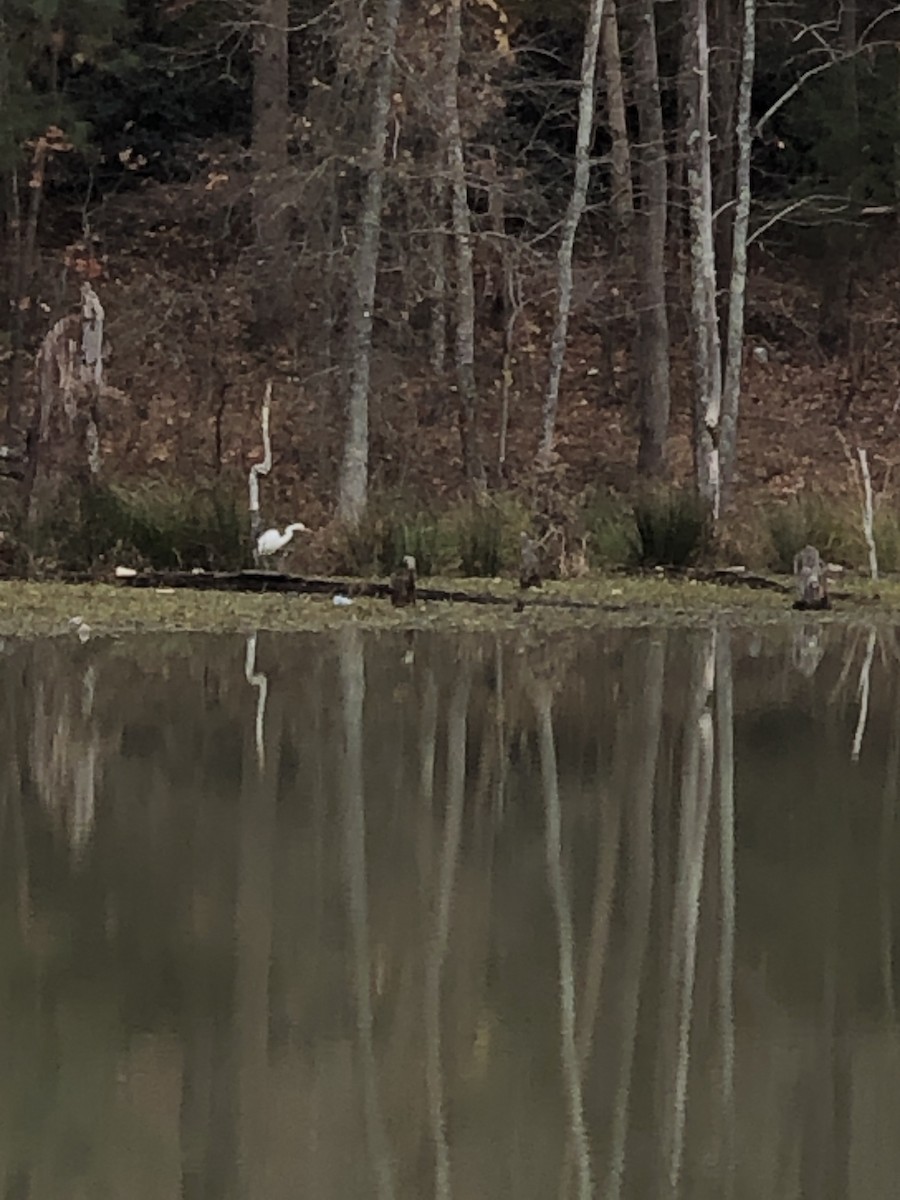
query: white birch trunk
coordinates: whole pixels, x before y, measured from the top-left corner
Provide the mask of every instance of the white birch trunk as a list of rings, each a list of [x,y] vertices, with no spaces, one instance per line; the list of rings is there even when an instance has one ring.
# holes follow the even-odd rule
[[[722,395],[722,370],[716,296],[716,276],[713,223],[709,112],[709,58],[707,0],[693,0],[691,15],[691,48],[690,65],[692,80],[688,104],[687,147],[687,170],[691,227],[692,314],[694,326],[696,394],[695,419],[695,449],[698,491],[709,506],[714,519],[718,518],[720,505],[720,473],[719,444]]]
[[[385,0],[373,102],[369,149],[370,153],[369,171],[360,219],[359,240],[354,266],[349,318],[350,383],[347,410],[347,425],[339,491],[338,514],[341,519],[353,524],[358,522],[366,506],[368,490],[369,424],[368,414],[373,315],[380,242],[387,128],[400,0]]]
[[[721,488],[726,495],[732,484],[736,452],[743,358],[748,235],[751,198],[750,172],[752,144],[751,107],[755,66],[756,32],[756,0],[744,0],[743,40],[738,99],[736,134],[738,149],[736,176],[736,203],[734,220],[722,407],[720,449],[721,461]]]
[[[585,205],[590,176],[590,151],[594,120],[596,67],[605,0],[591,0],[586,27],[581,66],[574,181],[563,225],[557,265],[557,313],[549,351],[549,374],[542,410],[542,429],[536,464],[543,469],[552,462],[559,391],[571,305],[573,278],[572,261],[576,234]]]
[[[266,386],[261,409],[261,430],[263,449],[263,458],[261,462],[255,463],[251,466],[248,479],[248,507],[250,534],[255,553],[256,541],[261,529],[259,482],[260,476],[268,475],[272,467],[272,452],[270,434],[270,407],[272,391],[272,384],[270,380]]]
[[[479,437],[474,361],[475,294],[473,275],[473,250],[458,95],[462,34],[462,0],[449,0],[444,55],[444,95],[448,165],[451,190],[451,206],[456,272],[456,368],[462,450],[467,479],[479,493],[486,487]]]

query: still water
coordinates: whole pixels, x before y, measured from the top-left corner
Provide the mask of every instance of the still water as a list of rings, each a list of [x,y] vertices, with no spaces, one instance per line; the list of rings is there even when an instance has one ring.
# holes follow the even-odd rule
[[[584,631],[546,636],[305,634],[6,643],[0,658],[0,1190],[4,1200],[281,1200],[420,1200],[713,1198],[875,1200],[896,1196],[900,1166],[900,1032],[898,1022],[900,655],[893,630],[794,624],[769,627]]]

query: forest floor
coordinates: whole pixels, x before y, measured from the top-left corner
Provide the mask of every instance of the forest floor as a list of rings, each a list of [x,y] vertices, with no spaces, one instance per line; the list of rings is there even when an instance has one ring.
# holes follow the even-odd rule
[[[316,322],[313,277],[298,283],[297,337],[293,346],[263,351],[248,338],[250,265],[239,247],[239,198],[199,184],[153,185],[106,201],[91,218],[103,275],[95,284],[107,311],[109,402],[102,431],[105,465],[110,478],[127,482],[153,477],[176,483],[225,478],[243,500],[249,466],[260,458],[259,407],[267,379],[274,380],[272,427],[275,469],[262,486],[265,524],[301,519],[322,533],[305,542],[303,570],[328,569],[342,429],[341,389]],[[761,506],[810,491],[858,506],[857,446],[868,452],[876,494],[893,503],[893,471],[900,458],[900,274],[888,270],[855,288],[852,354],[828,359],[816,344],[816,292],[797,270],[759,254],[753,264],[748,297],[746,361],[731,532],[746,547]],[[627,495],[634,486],[637,433],[631,317],[600,263],[580,267],[559,408],[556,491],[574,499],[590,489]],[[423,370],[424,350],[405,322],[378,323],[372,378],[372,489],[431,506],[449,504],[465,490],[452,388]],[[511,396],[508,450],[503,470],[497,464],[501,379],[500,332],[480,323],[479,370],[485,458],[493,491],[532,496],[541,394],[545,374],[552,273],[545,280],[533,280],[534,304],[521,315]],[[673,405],[669,459],[674,481],[690,477],[691,380],[685,279],[673,273]],[[55,316],[76,293],[78,284],[61,265],[71,254],[74,224],[58,220],[43,262],[43,303]]]

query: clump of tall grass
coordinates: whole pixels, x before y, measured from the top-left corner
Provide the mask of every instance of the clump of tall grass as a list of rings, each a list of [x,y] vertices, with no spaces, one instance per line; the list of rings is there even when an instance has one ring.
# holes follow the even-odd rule
[[[530,525],[530,517],[520,502],[507,496],[467,500],[439,514],[404,497],[382,496],[374,498],[361,522],[343,529],[338,548],[337,571],[356,575],[386,575],[396,569],[406,554],[414,555],[420,575],[459,572],[464,575],[492,577],[518,564],[519,532]]]
[[[900,570],[900,515],[894,508],[883,505],[876,510],[874,521],[874,534],[879,568],[882,573],[892,574]]]
[[[859,562],[861,551],[861,537],[858,518],[848,512],[845,502],[835,499],[827,500],[815,494],[802,494],[790,498],[768,509],[763,518],[770,544],[769,563],[772,569],[786,573],[792,572],[795,554],[807,544],[814,545],[827,560]]]
[[[100,484],[73,493],[40,523],[29,539],[36,554],[54,559],[64,570],[85,570],[113,560],[160,570],[179,569],[236,570],[246,565],[248,550],[244,515],[239,511],[234,496],[219,487],[173,485],[159,481],[150,481],[136,485]]]
[[[457,564],[462,575],[476,577],[493,577],[505,570],[512,570],[518,566],[520,533],[529,528],[531,521],[530,515],[522,503],[514,496],[502,495],[468,500],[447,514],[446,523],[449,533],[449,539],[455,547]]]
[[[709,553],[712,547],[714,530],[709,505],[690,487],[660,487],[643,492],[633,503],[634,532],[633,561],[638,566],[668,566],[680,568],[692,565]]]
[[[385,575],[393,571],[406,555],[414,555],[418,571],[421,575],[432,575],[453,555],[437,516],[427,509],[421,509],[402,499],[383,497],[374,501],[358,524],[345,526],[338,547],[338,570],[353,575]]]
[[[634,562],[635,554],[635,530],[634,513],[627,503],[611,495],[593,491],[585,497],[582,504],[579,522],[585,533],[590,564],[601,567],[626,567]]]

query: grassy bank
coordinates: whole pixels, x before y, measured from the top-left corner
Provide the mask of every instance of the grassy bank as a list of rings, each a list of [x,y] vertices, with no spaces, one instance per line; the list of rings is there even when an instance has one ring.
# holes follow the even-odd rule
[[[542,571],[549,579],[575,579],[588,572],[740,563],[752,570],[790,572],[795,551],[812,542],[828,560],[851,570],[863,570],[869,558],[855,502],[806,492],[728,515],[714,530],[706,511],[690,487],[640,488],[629,496],[594,489],[568,497],[549,484],[529,494],[510,490],[477,501],[444,499],[443,504],[400,492],[375,493],[360,525],[350,528],[330,519],[291,540],[278,564],[297,572],[371,577],[390,574],[408,553],[415,556],[420,576],[490,578],[518,572],[520,532],[527,531],[538,547]],[[75,572],[105,578],[115,564],[159,570],[235,570],[251,564],[252,557],[242,489],[220,479],[173,486],[159,480],[103,483],[80,493],[69,489],[37,519],[26,523],[8,490],[6,510],[0,504],[0,575],[49,580]],[[900,571],[900,501],[880,496],[873,528],[882,572]],[[295,512],[265,512],[263,525],[281,527],[298,516]]]
[[[794,620],[832,621],[890,619],[900,615],[900,583],[892,582],[875,589],[865,581],[847,584],[848,598],[839,602],[832,613],[805,615],[792,612],[789,598],[775,592],[666,578],[598,576],[544,586],[541,597],[589,602],[597,607],[571,609],[544,607],[527,602],[525,612],[514,612],[518,589],[511,581],[491,581],[473,589],[471,580],[434,580],[435,584],[486,592],[510,601],[508,605],[485,606],[439,602],[420,602],[415,610],[393,609],[387,601],[359,598],[346,608],[334,606],[330,598],[271,594],[260,595],[205,591],[132,589],[106,584],[0,582],[0,637],[60,636],[75,638],[86,624],[89,637],[135,633],[191,631],[221,632],[337,630],[351,623],[373,629],[497,630],[514,629],[550,630],[564,627],[598,625],[647,625],[659,622],[696,623],[730,615],[743,622]]]

